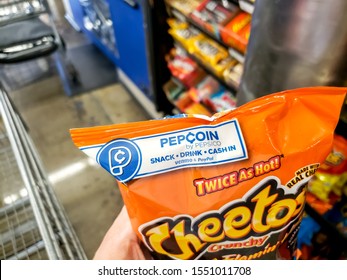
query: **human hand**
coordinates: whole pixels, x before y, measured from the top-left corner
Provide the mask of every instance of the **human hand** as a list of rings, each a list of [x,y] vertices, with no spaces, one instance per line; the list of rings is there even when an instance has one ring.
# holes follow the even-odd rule
[[[140,241],[131,226],[130,220],[127,211],[124,205],[121,211],[108,231],[102,241],[94,256],[94,260],[143,260],[148,259],[147,253],[142,249],[140,245]]]

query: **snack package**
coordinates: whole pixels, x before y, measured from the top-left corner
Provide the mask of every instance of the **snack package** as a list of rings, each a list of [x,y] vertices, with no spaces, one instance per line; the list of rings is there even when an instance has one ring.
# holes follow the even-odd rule
[[[342,250],[337,250],[336,241],[334,238],[311,217],[307,215],[304,215],[300,228],[298,235],[298,255],[297,259],[302,260],[326,260],[340,258],[342,257]]]
[[[164,84],[163,89],[166,95],[168,100],[172,103],[174,103],[182,93],[184,91],[184,87],[180,83],[173,80],[173,78],[172,77],[169,81]]]
[[[247,48],[248,43],[251,31],[251,24],[249,24],[247,25],[237,33],[238,37],[238,40],[237,40],[235,45],[236,49],[237,49],[243,53],[245,53]]]
[[[222,27],[221,28],[220,32],[222,41],[232,47],[238,45],[240,40],[238,33],[239,32],[247,25],[250,24],[251,20],[251,15],[245,12],[241,12],[231,20],[226,26]]]
[[[347,138],[346,140],[343,136],[336,134],[334,136],[333,149],[326,159],[324,163],[322,165],[320,169],[320,172],[331,174],[341,174],[345,172],[347,172]]]
[[[241,63],[237,63],[237,64],[227,67],[223,73],[223,77],[225,81],[227,84],[236,88],[238,88],[240,84],[243,71],[243,64]]]
[[[224,74],[225,70],[236,65],[237,65],[238,62],[234,58],[228,57],[224,59],[222,59],[215,64],[211,65],[209,67],[219,78],[224,79]]]
[[[344,243],[344,238],[347,238],[347,196],[343,193],[339,200],[331,207],[325,211],[321,212],[324,208],[318,209],[314,209],[322,216],[322,220],[326,223],[318,223],[310,216],[304,216],[300,226],[300,229],[298,235],[298,241],[299,259],[337,259],[346,260],[347,258],[345,247],[340,243]],[[307,201],[311,207],[311,202]],[[333,231],[335,226],[336,232]],[[339,231],[341,235],[337,235]]]
[[[199,103],[195,103],[195,102],[188,106],[187,106],[183,112],[187,114],[198,114],[206,116],[211,116],[212,114],[205,106]]]
[[[96,161],[116,178],[134,230],[155,259],[213,259],[236,260],[265,259],[292,259],[296,252],[296,238],[304,207],[307,183],[331,150],[334,132],[347,88],[317,87],[291,90],[265,96],[241,106],[236,109],[215,114],[211,117],[191,115],[173,118],[87,128],[71,129],[71,136],[76,146]]]
[[[324,173],[323,173],[318,170],[315,175],[309,183],[308,188],[309,192],[313,194],[317,197],[324,202],[329,202],[330,200],[330,195],[332,192],[334,188],[341,188],[343,184],[339,183],[340,181],[340,175],[335,175]]]
[[[328,202],[322,200],[315,195],[308,191],[306,197],[306,203],[310,205],[315,211],[321,215],[325,214],[328,211],[332,209],[334,203],[339,200],[339,197],[335,196]]]
[[[222,88],[221,84],[215,79],[212,76],[208,75],[198,84],[196,86],[189,89],[188,92],[191,98],[195,102],[201,102],[201,101],[214,93],[219,92]]]
[[[227,59],[229,56],[228,51],[223,47],[214,41],[205,37],[203,37],[194,41],[194,50],[192,54],[199,58],[202,62],[213,67],[213,66],[218,64],[222,60]],[[227,66],[226,64],[225,67]]]
[[[171,27],[168,31],[169,34],[185,48],[188,52],[192,53],[194,50],[194,42],[199,39],[203,38],[203,35],[197,30],[191,27],[188,23],[184,22],[181,22],[175,19],[171,18],[167,20],[167,21],[170,27]]]
[[[170,58],[168,61],[168,67],[173,77],[177,78],[185,87],[189,88],[195,86],[199,81],[205,77],[205,72],[197,65],[195,61],[186,56],[180,55],[174,55],[174,57]]]
[[[313,194],[324,202],[334,204],[334,195],[341,197],[343,188],[347,183],[347,140],[343,137],[335,133],[333,143],[333,147],[331,151],[325,160],[310,181],[308,187],[309,192]]]
[[[167,3],[172,7],[176,9],[180,12],[186,16],[187,16],[195,9],[201,4],[202,0],[166,0]]]
[[[205,104],[214,112],[219,112],[231,109],[235,109],[236,107],[236,98],[228,91],[224,89],[204,99],[203,102]]]
[[[185,91],[181,93],[176,100],[175,99],[173,103],[181,112],[185,112],[187,108],[193,105],[194,101],[193,101],[188,93],[188,92]]]
[[[220,38],[219,30],[221,26],[225,25],[232,18],[240,11],[239,7],[229,1],[206,0],[191,13],[190,16],[194,21],[207,30],[212,33],[218,38]]]

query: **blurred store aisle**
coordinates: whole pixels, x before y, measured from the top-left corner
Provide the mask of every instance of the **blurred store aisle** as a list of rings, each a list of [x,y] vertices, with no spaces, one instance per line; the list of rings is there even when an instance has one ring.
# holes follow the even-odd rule
[[[113,84],[71,97],[65,95],[61,82],[57,73],[53,70],[48,75],[44,75],[33,82],[10,91],[11,98],[29,129],[29,133],[39,153],[58,198],[64,207],[75,231],[82,244],[88,258],[92,258],[106,231],[113,221],[122,205],[122,201],[115,181],[108,173],[92,162],[80,151],[72,143],[69,133],[69,129],[75,127],[82,127],[143,120],[148,118],[143,110],[120,84]],[[70,30],[69,37],[73,38],[73,31]],[[36,76],[34,72],[25,74]],[[76,32],[76,36],[82,35]]]

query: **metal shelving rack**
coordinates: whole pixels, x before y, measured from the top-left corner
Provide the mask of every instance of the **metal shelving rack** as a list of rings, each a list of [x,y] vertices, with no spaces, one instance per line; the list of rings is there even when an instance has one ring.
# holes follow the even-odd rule
[[[243,64],[245,59],[245,55],[230,46],[217,37],[217,36],[200,25],[191,18],[189,16],[185,15],[174,7],[167,3],[166,5],[169,15],[183,22],[187,22],[188,23],[196,29],[198,30],[211,39],[228,50],[230,56],[237,60],[238,62]]]
[[[0,259],[52,259],[56,260],[65,259],[86,259],[86,256],[78,239],[61,205],[57,199],[49,182],[35,147],[32,142],[28,133],[21,120],[20,115],[16,112],[8,95],[0,86],[0,213]]]

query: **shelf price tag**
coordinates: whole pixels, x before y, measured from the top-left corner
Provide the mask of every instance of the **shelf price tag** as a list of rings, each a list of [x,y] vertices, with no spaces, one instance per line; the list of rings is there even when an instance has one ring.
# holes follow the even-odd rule
[[[230,48],[228,49],[230,56],[231,56],[237,60],[239,62],[243,64],[245,60],[244,54],[243,56],[240,52],[239,52],[234,49]]]
[[[244,0],[240,0],[239,3],[239,5],[241,9],[242,10],[250,14],[252,14],[254,11],[254,4],[253,4],[249,2]]]

